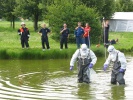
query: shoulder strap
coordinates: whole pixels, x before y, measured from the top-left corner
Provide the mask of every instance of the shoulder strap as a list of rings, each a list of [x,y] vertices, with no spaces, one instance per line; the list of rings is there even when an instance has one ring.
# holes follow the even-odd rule
[[[117,63],[118,61],[118,55],[119,51],[117,54],[116,61]]]

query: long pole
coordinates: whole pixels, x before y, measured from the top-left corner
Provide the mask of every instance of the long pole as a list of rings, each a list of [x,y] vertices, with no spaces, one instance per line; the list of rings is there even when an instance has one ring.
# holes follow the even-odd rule
[[[105,36],[105,25],[104,16],[103,19],[103,29],[104,33],[103,31],[104,36],[103,34],[104,38],[104,42],[105,52],[105,60],[106,58],[106,49]]]
[[[88,33],[88,37],[89,45],[89,50],[90,48],[90,36]],[[89,31],[87,32],[89,33]]]

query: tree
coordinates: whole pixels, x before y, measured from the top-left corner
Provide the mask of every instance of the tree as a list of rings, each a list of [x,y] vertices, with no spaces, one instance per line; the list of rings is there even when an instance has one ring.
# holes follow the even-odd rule
[[[133,0],[118,0],[117,2],[119,3],[120,7],[121,9],[122,7],[122,11],[127,12],[132,12],[133,10]]]
[[[15,28],[15,19],[16,17],[13,13],[14,7],[15,9],[16,4],[15,0],[1,0],[1,3],[0,12],[2,16],[3,17],[7,20],[11,22],[11,27]]]
[[[33,20],[34,24],[34,30],[37,31],[38,30],[38,26],[39,16],[41,19],[42,15],[42,9],[39,8],[39,4],[42,3],[42,0],[16,0],[17,5],[15,9],[14,8],[14,12],[19,18],[20,16],[26,18],[31,18]]]
[[[100,15],[102,16],[102,11],[105,4],[105,0],[81,0],[81,2],[83,2],[87,7],[96,9],[96,10],[99,14]]]
[[[98,37],[101,33],[101,26],[98,13],[93,9],[91,8],[89,8],[84,5],[78,0],[60,0],[56,2],[55,1],[53,5],[48,6],[48,12],[46,18],[50,20],[49,21],[50,25],[52,25],[52,29],[56,34],[54,35],[57,40],[59,40],[59,35],[60,35],[59,33],[61,28],[64,22],[65,23],[67,24],[69,29],[70,29],[71,36],[69,40],[73,41],[74,42],[75,42],[74,33],[75,27],[77,26],[77,22],[80,21],[81,21],[83,25],[83,27],[86,22],[88,22],[89,23],[92,29],[91,32],[91,36],[93,41],[92,42],[94,43],[98,41]]]
[[[115,3],[116,7],[115,11],[118,12],[122,12],[123,10],[123,8],[122,8],[120,3],[119,0],[117,0]]]
[[[105,18],[106,19],[110,19],[115,12],[115,0],[105,0],[105,4],[102,10],[102,14]]]
[[[101,17],[102,19],[102,17],[109,18],[113,15],[111,14],[114,14],[115,10],[115,0],[81,0],[86,6],[92,8],[96,9],[96,10],[99,14]]]

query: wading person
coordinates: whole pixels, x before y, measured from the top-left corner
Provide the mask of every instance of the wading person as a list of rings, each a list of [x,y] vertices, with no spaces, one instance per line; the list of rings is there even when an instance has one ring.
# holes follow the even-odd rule
[[[47,48],[47,49],[51,50],[50,49],[48,38],[48,33],[52,32],[49,30],[51,29],[46,28],[46,24],[42,24],[41,27],[42,27],[38,33],[41,35],[41,40],[42,46],[42,50],[45,51],[45,43]]]
[[[24,27],[26,26],[24,22],[22,22],[21,25],[22,26],[18,31],[18,33],[21,37],[21,44],[22,48],[25,48],[26,45],[26,48],[29,48],[29,43],[28,42],[30,35],[28,28]]]
[[[103,70],[106,71],[107,67],[109,66],[110,62],[113,62],[113,65],[111,77],[111,84],[116,84],[118,81],[119,85],[124,85],[125,83],[124,75],[126,70],[126,66],[127,64],[126,59],[123,53],[115,49],[114,46],[110,45],[108,48],[109,55],[105,63],[104,64]]]
[[[90,40],[89,33],[91,29],[91,28],[87,22],[84,29],[84,35],[83,36],[85,39],[85,43],[89,49],[90,46]]]
[[[60,50],[64,49],[63,48],[63,44],[65,44],[65,49],[67,49],[68,48],[67,41],[69,37],[69,28],[68,30],[67,25],[68,24],[64,23],[63,27],[60,32],[61,33],[60,40]]]
[[[81,26],[81,22],[78,22],[78,27],[75,28],[75,32],[74,32],[76,39],[77,48],[80,48],[80,45],[84,43],[83,36],[84,32],[84,28]]]
[[[97,60],[97,58],[92,50],[88,49],[86,44],[82,44],[80,49],[77,49],[75,53],[73,55],[70,62],[70,70],[73,70],[74,64],[75,63],[77,58],[78,58],[78,64],[77,62],[78,72],[78,82],[80,83],[85,82],[86,83],[90,83],[90,76],[88,74],[88,69],[93,67],[95,64]]]

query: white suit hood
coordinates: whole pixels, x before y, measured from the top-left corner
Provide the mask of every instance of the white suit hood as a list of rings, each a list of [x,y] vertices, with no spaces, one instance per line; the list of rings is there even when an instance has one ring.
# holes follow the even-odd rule
[[[121,68],[124,69],[126,69],[127,63],[125,56],[123,53],[117,50],[115,50],[115,53],[111,53],[110,55],[110,52],[108,57],[109,58],[107,58],[105,63],[103,63],[109,65],[112,60],[113,62],[116,61],[117,54],[118,56],[118,60],[121,64]]]
[[[76,51],[73,55],[70,62],[70,66],[74,66],[75,61],[76,63],[77,58],[81,57],[84,58],[88,57],[90,59],[91,57],[92,61],[91,62],[94,66],[97,60],[97,58],[93,51],[89,49],[84,50],[80,49],[79,49],[77,50]]]

